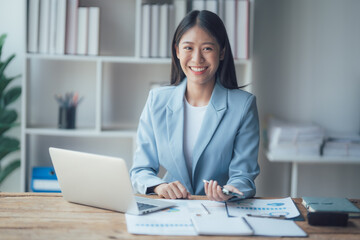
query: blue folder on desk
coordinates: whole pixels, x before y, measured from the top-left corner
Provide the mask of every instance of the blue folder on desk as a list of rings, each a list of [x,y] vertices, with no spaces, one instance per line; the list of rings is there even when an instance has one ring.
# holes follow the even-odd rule
[[[61,192],[60,188],[55,171],[53,167],[34,167],[32,171],[31,188],[32,192]]]

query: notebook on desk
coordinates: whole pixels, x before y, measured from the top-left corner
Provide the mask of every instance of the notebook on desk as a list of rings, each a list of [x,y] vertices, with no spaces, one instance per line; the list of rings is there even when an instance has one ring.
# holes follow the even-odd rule
[[[346,198],[324,197],[304,197],[301,199],[303,199],[302,203],[309,212],[331,212],[348,213],[350,218],[351,217],[360,217],[360,209],[358,208],[353,204]]]
[[[70,202],[91,206],[132,214],[139,215],[155,211],[173,206],[174,204],[170,202],[134,196],[126,164],[124,160],[119,158],[104,156],[50,147],[49,150],[51,158],[59,183],[64,199]]]

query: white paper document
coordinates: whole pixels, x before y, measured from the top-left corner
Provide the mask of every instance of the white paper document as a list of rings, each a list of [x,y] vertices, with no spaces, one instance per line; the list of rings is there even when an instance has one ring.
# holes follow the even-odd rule
[[[152,235],[198,235],[191,221],[191,215],[198,214],[207,214],[206,208],[215,216],[227,217],[225,206],[225,204],[217,202],[205,200],[166,200],[174,202],[177,206],[148,214],[139,216],[126,214],[127,229],[129,233],[137,234]]]
[[[269,236],[276,237],[274,236],[285,237],[306,237],[307,235],[294,221],[290,220],[271,219],[267,218],[249,217],[245,217],[248,223],[252,226],[254,233],[254,235],[259,236]]]
[[[169,219],[164,218],[148,216],[138,216],[126,214],[127,229],[129,233],[135,234],[152,235],[174,235],[187,236],[191,236],[198,235],[194,228],[190,219],[191,218],[167,218]]]
[[[252,228],[243,217],[221,217],[214,215],[209,214],[207,215],[194,215],[190,217],[193,223],[194,227],[199,235],[230,235],[234,236],[241,235],[253,235],[254,233]]]
[[[296,217],[300,215],[300,213],[294,203],[290,197],[286,198],[278,199],[245,199],[240,201],[227,203],[228,212],[229,216],[245,216],[249,215],[262,216],[283,216],[286,218],[292,218]]]

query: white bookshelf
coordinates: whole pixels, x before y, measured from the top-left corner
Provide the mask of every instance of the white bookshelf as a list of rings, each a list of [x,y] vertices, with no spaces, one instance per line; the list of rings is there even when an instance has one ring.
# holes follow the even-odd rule
[[[170,81],[170,74],[171,58],[140,58],[140,46],[141,0],[109,0],[105,1],[89,0],[80,0],[80,6],[91,6],[100,7],[100,39],[99,56],[57,55],[30,53],[25,54],[25,67],[23,76],[21,150],[21,159],[22,191],[30,191],[31,170],[35,166],[52,166],[48,150],[50,146],[121,157],[125,159],[130,168],[136,145],[136,130],[138,121],[152,83],[162,83]],[[54,94],[64,94],[71,91],[78,92],[80,96],[84,96],[84,100],[77,108],[76,122],[77,128],[73,130],[58,129],[58,106],[54,98]],[[249,59],[243,60],[235,60],[237,74],[240,84],[251,83],[252,61],[251,63],[252,49],[254,6],[254,0],[250,0],[250,8]],[[27,2],[25,12],[27,12],[28,0]]]

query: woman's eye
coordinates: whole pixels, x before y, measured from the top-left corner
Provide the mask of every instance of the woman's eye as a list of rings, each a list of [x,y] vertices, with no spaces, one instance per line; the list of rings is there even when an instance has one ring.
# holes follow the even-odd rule
[[[209,47],[206,47],[205,49],[204,47],[204,51],[211,51],[213,49]]]
[[[193,48],[189,47],[184,47],[184,50],[191,50]]]

